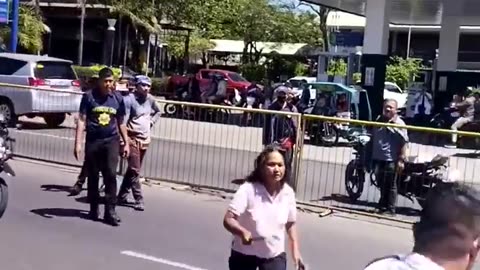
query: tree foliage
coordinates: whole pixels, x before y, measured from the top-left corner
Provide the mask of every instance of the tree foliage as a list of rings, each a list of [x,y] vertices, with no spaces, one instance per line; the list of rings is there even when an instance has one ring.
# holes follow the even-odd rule
[[[331,60],[329,63],[328,67],[327,74],[331,76],[346,76],[348,67],[348,64],[342,59],[338,59],[340,60]]]
[[[197,31],[193,31],[190,37],[189,50],[190,56],[198,56],[202,58],[202,61],[206,62],[206,52],[210,49],[214,48],[215,44],[208,39],[201,37]],[[179,58],[183,57],[185,52],[185,45],[186,37],[181,35],[169,35],[166,41],[169,47],[169,50],[172,55]]]
[[[19,22],[18,43],[22,48],[31,53],[37,53],[43,49],[43,35],[46,31],[43,23],[43,19],[40,14],[36,12],[34,7],[32,7],[21,5],[19,11]],[[10,41],[10,27],[5,27],[0,29],[0,37],[5,43]]]
[[[390,59],[386,69],[386,81],[394,82],[403,89],[407,88],[409,83],[417,77],[422,66],[421,64],[421,60],[412,58],[404,59],[398,56],[394,56],[390,58]]]
[[[420,70],[422,67],[420,59],[414,59],[412,58],[406,59],[396,56],[390,57],[390,59],[386,67],[386,75],[385,80],[391,82],[395,83],[403,89],[405,89],[419,74]],[[347,64],[341,59],[336,61],[332,60],[329,65],[327,73],[330,75],[346,76],[347,72]],[[361,80],[361,74],[355,73],[353,78],[355,82]]]
[[[295,2],[289,5],[295,8],[304,7],[309,7],[309,13],[314,15],[316,18],[316,25],[321,34],[322,42],[324,51],[329,51],[329,33],[327,25],[327,20],[329,13],[333,10],[330,8],[325,6],[312,4],[308,1],[300,0],[297,5]]]
[[[164,18],[177,24],[184,24],[192,26],[195,30],[191,37],[190,49],[193,53],[209,49],[209,39],[226,39],[243,40],[245,45],[244,50],[244,63],[257,63],[262,52],[257,47],[257,42],[306,43],[310,45],[318,45],[322,44],[321,33],[315,15],[310,13],[298,13],[293,9],[271,4],[269,0],[225,0],[220,4],[215,0],[161,0],[161,4]],[[180,47],[179,38],[166,38],[170,47]]]

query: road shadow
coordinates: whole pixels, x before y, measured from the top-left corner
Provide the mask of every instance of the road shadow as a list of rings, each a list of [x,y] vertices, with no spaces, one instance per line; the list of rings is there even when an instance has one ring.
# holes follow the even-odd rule
[[[476,152],[464,153],[457,153],[451,156],[457,157],[460,157],[474,159],[480,158],[480,151],[474,151]]]
[[[359,211],[368,213],[372,213],[376,210],[378,203],[376,202],[371,202],[363,200],[357,200],[353,202],[348,196],[341,194],[333,194],[329,196],[325,196],[315,201],[323,202],[330,201],[341,203],[334,206],[345,209]],[[396,207],[396,212],[398,215],[410,217],[416,217],[420,215],[420,210],[409,207]]]
[[[45,185],[41,185],[41,189],[42,187],[43,191],[54,192],[61,192],[70,193],[72,189],[72,187],[70,186],[61,185],[51,184],[47,184]]]
[[[85,204],[89,204],[88,196],[83,196],[81,197],[75,198],[75,201],[81,203]],[[99,204],[105,204],[105,198],[104,196],[100,196],[99,199]]]
[[[70,128],[62,126],[60,126],[53,128],[49,128],[46,123],[42,123],[25,121],[18,121],[17,125],[17,129],[20,130],[53,130],[70,129]]]
[[[86,196],[81,197],[75,198],[75,201],[81,203],[85,204],[89,204],[88,197]],[[131,208],[133,209],[135,205],[133,202],[129,202],[125,204],[118,204],[117,207],[124,207]],[[104,196],[100,196],[99,200],[99,204],[102,205],[106,204],[105,203],[105,198]]]
[[[44,218],[48,218],[51,219],[55,217],[74,217],[84,219],[89,219],[87,211],[77,209],[65,208],[40,208],[38,209],[34,209],[30,211],[30,212],[40,216]]]

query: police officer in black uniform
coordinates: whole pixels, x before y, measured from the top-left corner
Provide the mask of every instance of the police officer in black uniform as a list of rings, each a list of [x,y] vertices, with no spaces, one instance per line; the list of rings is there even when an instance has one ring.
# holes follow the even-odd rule
[[[118,226],[120,219],[115,211],[117,188],[116,171],[119,160],[119,152],[126,158],[129,154],[129,145],[120,146],[120,134],[122,137],[123,141],[127,141],[127,136],[126,127],[124,123],[125,111],[125,105],[122,96],[118,92],[114,91],[114,79],[112,70],[108,68],[104,68],[99,73],[99,78],[97,86],[91,90],[84,93],[81,101],[76,131],[74,155],[77,160],[80,155],[83,140],[82,136],[86,125],[85,157],[88,179],[87,185],[90,208],[89,217],[96,222],[99,218],[99,172],[102,173],[105,189],[105,204],[104,221],[113,226]]]

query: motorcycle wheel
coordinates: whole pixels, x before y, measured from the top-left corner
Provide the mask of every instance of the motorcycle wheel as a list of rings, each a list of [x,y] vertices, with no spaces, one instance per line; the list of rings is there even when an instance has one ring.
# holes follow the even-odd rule
[[[178,109],[176,104],[166,104],[164,108],[165,113],[169,116],[173,116],[177,114]]]
[[[428,144],[431,145],[438,146],[442,146],[446,144],[448,140],[448,135],[440,134],[431,134],[428,138]],[[433,119],[430,126],[433,128],[442,129],[449,129],[444,120],[443,120],[438,117]]]
[[[6,183],[3,179],[0,178],[0,218],[2,217],[7,207],[8,203],[8,187]]]
[[[320,136],[319,136],[321,141],[323,145],[329,147],[334,146],[338,144],[339,138],[338,130],[332,125],[327,125],[329,135],[324,134],[326,133],[325,130],[322,130]]]
[[[348,163],[346,168],[345,177],[345,186],[347,193],[349,197],[352,201],[356,201],[362,194],[364,188],[365,176],[365,171],[358,168],[357,161],[353,160]]]

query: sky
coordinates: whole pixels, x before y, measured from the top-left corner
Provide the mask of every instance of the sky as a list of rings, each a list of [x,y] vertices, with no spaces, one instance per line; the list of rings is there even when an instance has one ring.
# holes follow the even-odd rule
[[[270,2],[276,4],[280,4],[293,5],[298,6],[298,5],[300,1],[298,0],[270,0]],[[299,6],[298,9],[302,11],[309,11],[310,9],[309,7],[305,6]]]

